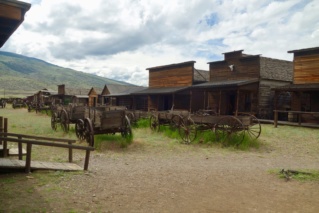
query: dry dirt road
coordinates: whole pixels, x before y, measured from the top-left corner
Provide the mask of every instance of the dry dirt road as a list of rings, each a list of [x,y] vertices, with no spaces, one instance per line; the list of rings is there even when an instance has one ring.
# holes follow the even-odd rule
[[[297,136],[290,134],[298,134],[296,130],[289,127],[282,127],[275,129],[271,126],[263,125],[264,133],[260,138],[261,147],[257,150],[243,151],[203,145],[185,145],[174,142],[160,134],[156,136],[148,130],[135,130],[135,138],[133,144],[123,150],[115,148],[108,149],[102,148],[92,154],[88,172],[70,173],[58,173],[6,174],[0,175],[0,212],[130,212],[184,212],[303,212],[319,212],[319,181],[302,182],[295,180],[288,181],[281,179],[271,171],[277,172],[281,169],[309,170],[319,170],[319,137],[318,130],[304,129],[305,133],[311,137],[303,141]],[[76,153],[75,159],[79,165],[83,165],[83,153]],[[59,151],[53,150],[51,154],[57,155]],[[279,136],[269,137],[275,133]]]

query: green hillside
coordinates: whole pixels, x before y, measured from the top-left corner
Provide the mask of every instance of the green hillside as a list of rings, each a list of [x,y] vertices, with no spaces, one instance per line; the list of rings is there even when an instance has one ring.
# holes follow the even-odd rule
[[[8,97],[11,96],[24,96],[35,92],[44,88],[57,91],[57,85],[64,84],[68,87],[77,88],[89,88],[94,87],[103,88],[105,84],[117,84],[126,85],[129,83],[114,80],[70,69],[57,66],[38,59],[12,53],[0,51],[0,99],[4,96]]]

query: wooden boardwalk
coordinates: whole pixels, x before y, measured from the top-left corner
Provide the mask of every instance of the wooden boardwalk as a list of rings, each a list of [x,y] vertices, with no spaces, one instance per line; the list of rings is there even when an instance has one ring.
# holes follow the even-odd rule
[[[31,161],[31,171],[36,170],[53,170],[72,171],[76,171],[83,170],[83,168],[73,163],[65,163],[47,162],[35,161]],[[20,160],[5,158],[0,158],[0,173],[3,169],[3,171],[13,170],[24,170],[26,162],[24,160]]]

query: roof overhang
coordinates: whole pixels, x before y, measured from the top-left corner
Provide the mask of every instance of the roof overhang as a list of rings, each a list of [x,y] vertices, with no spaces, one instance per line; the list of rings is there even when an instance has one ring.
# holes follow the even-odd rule
[[[193,85],[192,88],[211,88],[211,89],[215,88],[219,88],[236,87],[245,86],[250,84],[254,84],[259,82],[259,79],[251,79],[249,80],[234,80],[216,81],[212,81],[196,85]]]
[[[20,25],[24,20],[25,13],[31,8],[31,4],[14,0],[0,0],[0,47],[2,47],[9,38]]]
[[[319,83],[314,83],[316,84],[290,84],[285,86],[274,88],[272,88],[272,90],[286,92],[302,92],[319,91]]]
[[[131,95],[154,95],[167,94],[171,94],[175,93],[180,92],[189,88],[191,87],[168,87],[166,88],[148,88],[144,90],[137,92],[136,92]]]

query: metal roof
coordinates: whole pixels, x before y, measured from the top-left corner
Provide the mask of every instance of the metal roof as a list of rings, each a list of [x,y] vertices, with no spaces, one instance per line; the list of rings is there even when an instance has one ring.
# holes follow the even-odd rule
[[[193,85],[192,88],[215,88],[226,87],[239,86],[243,86],[245,85],[259,82],[259,79],[252,79],[246,80],[248,79],[243,79],[241,80],[232,80],[216,81],[208,82],[196,85]]]

